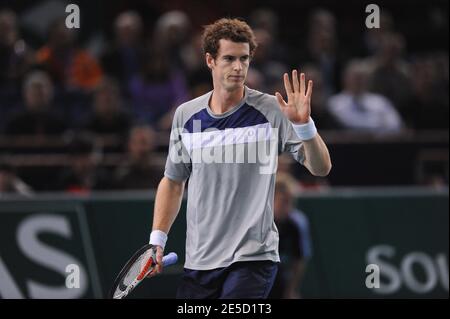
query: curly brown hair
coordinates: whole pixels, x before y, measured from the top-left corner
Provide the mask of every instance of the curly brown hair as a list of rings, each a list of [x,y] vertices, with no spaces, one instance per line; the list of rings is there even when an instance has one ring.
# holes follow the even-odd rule
[[[254,34],[249,25],[244,21],[238,19],[222,18],[209,25],[204,26],[204,31],[202,35],[202,45],[204,53],[210,53],[215,60],[219,49],[219,43],[220,39],[230,40],[234,42],[243,43],[249,43],[250,51],[250,56],[252,57],[257,46]]]

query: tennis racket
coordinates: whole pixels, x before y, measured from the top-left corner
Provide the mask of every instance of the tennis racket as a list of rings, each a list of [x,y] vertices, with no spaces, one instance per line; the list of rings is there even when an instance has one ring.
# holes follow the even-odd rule
[[[121,270],[114,283],[110,293],[110,298],[115,299],[120,299],[124,298],[150,273],[151,273],[156,265],[156,247],[147,243],[135,253]],[[177,253],[172,252],[163,257],[163,265],[164,267],[175,264],[178,259]]]

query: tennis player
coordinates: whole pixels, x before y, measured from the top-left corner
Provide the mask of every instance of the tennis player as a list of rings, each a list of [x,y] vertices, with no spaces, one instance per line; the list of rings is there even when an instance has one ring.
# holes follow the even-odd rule
[[[245,84],[248,68],[257,45],[251,28],[243,21],[236,19],[221,19],[205,27],[202,39],[206,63],[211,72],[213,84],[213,91],[178,106],[174,116],[168,155],[164,176],[158,187],[154,210],[153,226],[149,242],[157,247],[157,257],[158,265],[152,275],[162,272],[162,258],[169,231],[179,211],[185,186],[188,179],[186,252],[183,278],[177,292],[177,298],[266,298],[271,290],[280,260],[278,250],[279,235],[274,222],[273,207],[276,164],[277,156],[282,152],[288,152],[314,175],[326,176],[332,168],[329,153],[310,116],[311,108],[310,104],[313,85],[311,80],[306,85],[305,74],[292,70],[292,81],[287,73],[283,77],[287,101],[277,91],[274,96],[248,88]],[[268,152],[263,146],[268,144],[274,146]]]

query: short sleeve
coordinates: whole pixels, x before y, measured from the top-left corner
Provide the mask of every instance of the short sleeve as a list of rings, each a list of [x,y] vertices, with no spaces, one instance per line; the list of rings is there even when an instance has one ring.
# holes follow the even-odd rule
[[[180,108],[178,108],[174,115],[170,136],[169,149],[165,167],[164,175],[168,178],[172,180],[180,181],[184,181],[188,179],[191,173],[192,168],[192,164],[190,156],[185,146],[184,146],[182,138],[184,129],[182,123],[182,118]]]

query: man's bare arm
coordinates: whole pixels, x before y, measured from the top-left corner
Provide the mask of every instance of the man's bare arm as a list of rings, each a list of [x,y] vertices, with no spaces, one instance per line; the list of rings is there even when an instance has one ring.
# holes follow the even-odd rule
[[[305,153],[305,158],[304,165],[313,175],[318,176],[327,176],[330,171],[332,166],[330,156],[327,147],[318,133],[312,140],[303,141]]]
[[[306,87],[305,73],[301,73],[299,79],[297,70],[292,70],[292,86],[288,75],[286,72],[283,77],[286,92],[288,99],[287,103],[277,91],[276,96],[281,110],[294,125],[294,129],[304,133],[309,137],[302,139],[305,149],[305,160],[304,164],[313,175],[320,176],[327,176],[331,169],[331,159],[327,148],[319,134],[309,134],[317,131],[310,117],[311,113],[311,99],[313,88],[313,83],[310,79]]]
[[[184,190],[185,183],[184,181],[180,182],[172,180],[166,177],[163,177],[158,187],[155,202],[153,222],[152,230],[161,230],[167,234],[169,231],[175,219],[178,214],[180,208]]]
[[[158,230],[168,234],[169,231],[180,209],[185,185],[184,181],[180,182],[172,180],[166,177],[163,177],[158,187],[155,202],[152,231]],[[157,260],[157,265],[154,272],[153,272],[148,276],[152,276],[162,272],[162,265],[163,249],[161,246],[157,246],[157,250],[156,254]]]

